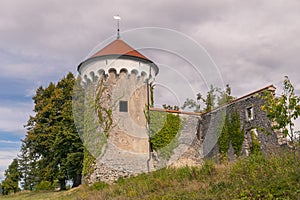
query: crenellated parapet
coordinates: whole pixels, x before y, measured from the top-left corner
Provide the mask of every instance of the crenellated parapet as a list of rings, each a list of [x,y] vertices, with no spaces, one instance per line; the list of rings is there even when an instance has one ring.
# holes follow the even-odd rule
[[[79,72],[81,76],[83,85],[89,82],[96,82],[101,77],[108,78],[112,76],[116,77],[125,76],[128,78],[133,77],[144,80],[144,81],[149,80],[149,82],[153,82],[155,77],[158,72],[158,67],[153,63],[146,61],[142,59],[129,59],[123,56],[119,56],[118,58],[112,58],[100,57],[89,59],[81,64],[79,68]]]
[[[132,76],[146,80],[148,80],[150,83],[154,81],[154,77],[158,74],[159,70],[156,64],[140,53],[123,41],[118,38],[92,56],[87,59],[78,65],[78,70],[82,79],[83,86],[89,82],[96,82],[101,76],[105,78],[112,76],[118,77],[123,75]]]

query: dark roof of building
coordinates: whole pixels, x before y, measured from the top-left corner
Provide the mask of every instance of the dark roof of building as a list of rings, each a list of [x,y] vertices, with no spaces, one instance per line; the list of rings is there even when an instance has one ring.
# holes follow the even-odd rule
[[[78,69],[79,72],[79,69],[83,63],[87,61],[92,60],[95,58],[100,57],[119,57],[134,59],[141,59],[147,62],[153,63],[152,61],[133,48],[121,39],[116,39],[87,59],[81,63],[79,65],[77,69]],[[156,65],[157,71],[156,73],[158,73],[158,69]]]
[[[96,53],[89,58],[91,58],[108,55],[126,55],[140,58],[150,61],[149,59],[140,53],[122,40],[121,39],[117,39],[115,40]]]

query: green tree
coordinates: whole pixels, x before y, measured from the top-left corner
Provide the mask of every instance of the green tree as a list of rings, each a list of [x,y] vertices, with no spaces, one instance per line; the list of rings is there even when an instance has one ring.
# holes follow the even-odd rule
[[[75,79],[72,73],[70,73],[57,83],[55,92],[54,93],[53,104],[53,108],[56,111],[53,116],[55,121],[55,132],[54,130],[55,137],[54,142],[51,149],[54,153],[53,154],[53,167],[58,167],[57,177],[60,183],[61,189],[67,189],[65,184],[67,179],[70,179],[74,182],[72,187],[76,187],[80,184],[82,167],[83,153],[83,146],[79,136],[74,122],[72,110],[72,93]]]
[[[212,84],[210,87],[210,90],[207,92],[206,99],[203,99],[204,102],[206,106],[205,111],[207,112],[212,110],[215,106],[216,94],[215,95],[216,89]]]
[[[35,175],[36,167],[37,163],[35,158],[30,156],[29,152],[30,150],[27,146],[29,145],[24,143],[26,143],[26,140],[22,140],[22,144],[20,152],[22,153],[19,156],[18,154],[19,160],[18,158],[19,164],[19,170],[21,174],[21,185],[24,190],[33,190],[35,185],[36,185],[36,179]]]
[[[178,111],[179,109],[179,107],[175,105],[173,106],[165,104],[163,106],[164,109],[169,110],[174,110]]]
[[[2,182],[1,184],[2,190],[2,194],[5,195],[12,193],[15,193],[19,191],[20,190],[18,186],[18,181],[19,183],[21,176],[21,172],[20,174],[18,164],[18,160],[16,157],[9,166],[7,170],[5,170],[5,178]]]
[[[199,100],[195,101],[194,99],[187,98],[184,103],[182,107],[180,108],[183,109],[187,108],[190,109],[194,109],[194,112],[200,112],[201,104],[200,106]],[[199,93],[198,95],[200,95]]]
[[[297,147],[299,144],[298,139],[299,141],[299,131],[295,130],[295,120],[299,117],[300,113],[300,97],[295,94],[294,86],[293,85],[287,76],[285,76],[282,94],[278,97],[275,97],[274,94],[269,92],[265,94],[264,98],[266,101],[265,105],[262,106],[262,109],[267,112],[267,117],[274,123],[272,128],[277,130],[281,130],[284,137],[288,137],[289,142],[289,146],[293,149],[294,155],[294,159],[295,169],[297,172],[297,162],[296,158]]]
[[[21,153],[28,156],[32,160],[31,164],[35,167],[34,173],[36,184],[40,183],[42,181],[48,181],[52,184],[57,180],[59,181],[61,190],[66,189],[66,180],[73,180],[73,187],[80,185],[82,167],[83,151],[83,146],[75,126],[72,110],[72,92],[75,79],[73,74],[69,73],[67,76],[60,80],[57,84],[51,83],[46,88],[40,87],[33,98],[35,105],[34,110],[36,116],[31,116],[26,126],[27,128],[27,134],[23,143],[24,147]],[[29,153],[24,152],[25,150]]]
[[[221,106],[233,100],[234,98],[231,94],[231,88],[228,83],[223,91],[221,88],[215,87],[212,85],[204,98],[199,92],[196,97],[196,100],[188,98],[186,100],[181,108],[182,109],[188,108],[189,109],[194,109],[194,112],[199,112],[203,111],[206,112],[210,111],[216,107],[217,106]],[[205,108],[201,110],[202,104],[204,104]]]
[[[217,96],[217,100],[218,106],[221,106],[235,99],[233,98],[235,97],[231,96],[231,86],[230,88],[229,84],[227,84],[225,90],[221,91],[223,90],[220,90],[220,88],[216,88],[216,91],[220,94]]]

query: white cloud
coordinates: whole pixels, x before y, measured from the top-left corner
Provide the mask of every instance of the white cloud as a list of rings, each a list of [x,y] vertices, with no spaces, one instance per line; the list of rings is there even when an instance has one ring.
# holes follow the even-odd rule
[[[25,131],[24,126],[32,113],[31,111],[33,107],[31,103],[27,104],[21,104],[5,106],[6,107],[0,106],[0,132],[7,132],[18,133],[22,135],[23,135]]]
[[[16,150],[11,150],[7,151],[9,150],[2,151],[1,149],[0,154],[0,167],[2,167],[8,165],[6,164],[10,162],[15,158],[17,158],[17,154],[20,152]]]
[[[2,140],[0,138],[0,143],[9,144],[20,144],[20,142],[18,141]]]
[[[271,81],[278,82],[285,74],[289,74],[299,82],[299,78],[294,72],[299,70],[298,66],[300,62],[300,57],[296,55],[300,48],[300,43],[297,36],[300,31],[300,20],[295,20],[300,18],[299,10],[300,6],[297,1],[289,1],[289,3],[282,1],[254,1],[240,2],[234,1],[234,4],[228,4],[219,15],[219,19],[207,21],[197,26],[197,31],[193,36],[203,43],[216,61],[223,73],[226,82],[233,83],[238,86],[244,83],[246,84],[238,93],[246,90],[258,88],[260,83],[266,83]],[[254,80],[250,82],[245,81],[245,78]]]
[[[4,178],[4,172],[8,167],[11,163],[14,158],[17,158],[17,154],[20,152],[16,150],[12,150],[8,151],[9,150],[4,151],[0,150],[0,183]]]

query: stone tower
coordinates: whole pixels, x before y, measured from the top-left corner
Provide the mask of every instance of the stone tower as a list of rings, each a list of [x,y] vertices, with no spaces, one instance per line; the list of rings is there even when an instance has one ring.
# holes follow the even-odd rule
[[[148,171],[151,167],[149,141],[146,117],[150,86],[159,70],[157,65],[122,40],[118,38],[84,61],[77,67],[81,77],[83,86],[91,83],[95,83],[99,85],[97,90],[101,90],[97,104],[97,109],[101,108],[100,113],[104,119],[112,119],[108,122],[104,120],[105,128],[100,123],[98,129],[105,130],[106,137],[104,146],[98,147],[103,149],[100,155],[97,155],[96,162],[93,167],[95,168],[93,173],[90,178],[90,182],[101,181],[111,182],[119,177]]]

